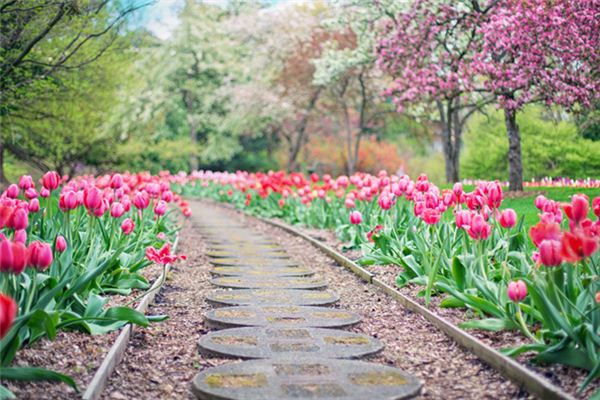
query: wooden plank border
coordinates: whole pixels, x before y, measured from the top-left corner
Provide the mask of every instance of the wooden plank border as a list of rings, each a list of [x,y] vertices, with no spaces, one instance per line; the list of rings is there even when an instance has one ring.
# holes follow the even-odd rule
[[[541,399],[548,400],[574,400],[574,397],[567,393],[538,374],[528,369],[523,365],[508,357],[441,317],[437,315],[379,279],[363,268],[334,249],[302,232],[287,223],[258,217],[254,217],[261,221],[284,230],[289,233],[306,240],[345,267],[357,275],[366,282],[376,286],[396,300],[409,310],[422,316],[434,326],[461,346],[469,351],[523,389]]]
[[[106,387],[109,378],[123,358],[129,342],[134,330],[134,324],[128,324],[124,326],[90,382],[82,396],[82,400],[98,400]],[[150,289],[142,299],[136,309],[138,311],[145,314],[148,308],[154,300],[156,295],[161,290],[161,284],[170,270],[170,264],[168,264],[161,275],[154,281]],[[173,251],[176,251],[179,243],[179,232],[173,245]]]

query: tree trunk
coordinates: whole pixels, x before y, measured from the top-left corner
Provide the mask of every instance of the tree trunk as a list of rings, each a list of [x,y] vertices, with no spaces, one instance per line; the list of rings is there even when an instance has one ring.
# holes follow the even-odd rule
[[[194,171],[198,170],[199,165],[197,156],[195,154],[198,139],[197,134],[197,125],[196,120],[193,114],[194,109],[193,104],[193,100],[192,95],[189,91],[185,90],[183,92],[183,99],[186,106],[188,123],[190,131],[190,137],[192,144],[194,147],[194,154],[191,155],[189,161],[190,167],[190,171]]]
[[[304,138],[310,114],[315,106],[322,89],[320,86],[313,94],[297,126],[297,132],[296,137],[292,132],[289,142],[290,144],[288,154],[288,172],[292,172],[297,171],[298,166],[297,163],[297,158],[304,142]]]
[[[508,156],[509,168],[509,191],[519,191],[523,190],[523,174],[521,148],[521,141],[519,129],[516,119],[516,110],[504,109],[505,121],[509,144]]]
[[[7,186],[8,182],[5,176],[4,171],[4,147],[1,136],[0,139],[0,190]]]
[[[438,101],[437,104],[440,115],[440,121],[442,126],[441,131],[442,142],[445,164],[445,174],[447,183],[453,183],[459,181],[459,166],[460,144],[460,136],[461,132],[460,127],[456,127],[460,130],[454,132],[454,122],[456,118],[455,113],[458,111],[453,111],[452,100],[449,100],[443,103]]]
[[[356,165],[356,161],[353,152],[353,148],[352,144],[353,138],[352,129],[348,109],[345,102],[342,100],[342,104],[344,119],[344,123],[346,130],[346,137],[347,159],[347,172],[348,176],[352,176],[355,171]]]

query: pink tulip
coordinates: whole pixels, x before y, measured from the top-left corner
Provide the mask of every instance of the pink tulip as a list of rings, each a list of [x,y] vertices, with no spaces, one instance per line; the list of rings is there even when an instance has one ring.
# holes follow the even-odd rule
[[[113,218],[119,218],[125,213],[125,209],[123,205],[123,204],[116,202],[112,204],[110,209],[110,213]]]
[[[359,211],[355,210],[350,213],[350,223],[356,225],[360,224],[362,221],[362,215]]]
[[[535,205],[539,210],[543,210],[548,200],[547,200],[545,196],[541,195],[538,195],[535,200]]]
[[[508,229],[514,227],[516,224],[517,219],[517,215],[515,211],[512,209],[506,209],[502,211],[498,220],[501,226]]]
[[[16,184],[13,184],[9,185],[5,192],[6,196],[10,198],[15,199],[18,197],[19,193],[19,188]]]
[[[135,227],[135,223],[129,217],[122,222],[121,226],[122,232],[123,230],[124,235],[128,235],[133,231]]]
[[[481,239],[485,240],[490,236],[491,232],[491,225],[485,221],[485,219],[480,214],[476,214],[472,219],[468,230],[467,231],[470,237],[477,240]]]
[[[43,198],[48,198],[50,196],[51,192],[50,190],[44,187],[40,190],[40,196]]]
[[[51,192],[57,188],[58,188],[61,179],[59,174],[55,171],[50,171],[45,174],[44,175],[42,179],[42,184],[44,188]]]
[[[461,228],[465,226],[469,226],[471,222],[471,218],[472,216],[471,212],[467,211],[457,211],[455,214],[455,221],[457,228]]]
[[[161,216],[165,214],[167,210],[167,204],[166,202],[161,200],[155,205],[154,209],[154,213],[159,216]]]
[[[543,240],[539,246],[539,260],[543,265],[548,266],[558,266],[562,263],[561,250],[562,246],[560,241],[556,240]]]
[[[507,294],[510,300],[516,303],[523,301],[527,295],[527,288],[525,283],[521,280],[516,280],[518,281],[513,281],[508,284],[507,290]]]
[[[33,241],[35,242],[30,243],[28,250],[29,250],[29,265],[34,267],[40,271],[44,271],[52,264],[53,260],[53,256],[51,247],[49,244],[38,241]]]
[[[28,211],[32,213],[36,213],[39,212],[40,208],[40,204],[38,199],[36,198],[30,201],[28,205]]]
[[[18,185],[20,189],[26,190],[32,188],[33,188],[34,185],[32,177],[28,175],[24,175],[20,177]]]
[[[114,174],[111,178],[110,183],[110,187],[113,189],[118,189],[122,187],[123,185],[123,180],[122,175],[118,174]]]
[[[30,200],[38,197],[38,194],[35,188],[31,187],[31,188],[26,189],[25,193],[25,197]]]
[[[434,225],[438,223],[439,222],[441,218],[441,213],[436,209],[432,209],[428,208],[423,211],[422,218],[424,222],[430,225]]]
[[[59,201],[59,205],[60,209],[64,211],[76,209],[79,205],[77,192],[70,190],[66,190],[68,191],[63,191],[60,195]]]
[[[94,212],[98,209],[102,207],[103,200],[101,191],[97,187],[93,186],[92,187],[86,188],[83,193],[83,204],[90,212]]]
[[[378,203],[382,210],[389,210],[392,206],[393,202],[392,198],[390,196],[386,194],[381,194],[378,200]]]
[[[600,196],[597,197],[592,200],[592,208],[595,216],[599,218],[600,220]]]
[[[134,206],[139,209],[142,210],[148,207],[149,205],[149,198],[148,193],[144,191],[145,192],[138,192],[134,195],[133,202]]]
[[[354,208],[356,206],[355,203],[354,199],[348,197],[347,199],[346,197],[344,204],[346,208],[351,209],[349,208]]]
[[[27,234],[26,230],[22,229],[21,230],[17,230],[14,235],[13,239],[15,242],[19,242],[25,244],[27,240]]]
[[[55,244],[55,248],[57,252],[61,253],[65,251],[67,247],[67,243],[65,238],[61,235],[58,235],[56,238]]]
[[[586,195],[577,194],[572,196],[571,204],[564,204],[563,209],[568,218],[576,224],[577,224],[587,217],[589,206],[589,201]]]
[[[22,208],[16,208],[13,212],[9,221],[8,226],[15,230],[22,230],[27,228],[28,224],[28,214],[26,210]]]
[[[17,242],[11,242],[5,239],[0,242],[0,272],[8,272],[17,275],[23,272],[27,264],[29,257],[29,253],[27,248],[23,243]]]

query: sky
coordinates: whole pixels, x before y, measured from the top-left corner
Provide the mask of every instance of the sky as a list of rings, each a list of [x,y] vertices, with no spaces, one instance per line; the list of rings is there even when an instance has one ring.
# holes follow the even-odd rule
[[[143,8],[138,16],[138,21],[134,22],[134,25],[139,25],[144,26],[157,37],[164,40],[169,38],[178,25],[179,21],[177,16],[178,12],[184,4],[184,0],[154,0],[156,1],[153,5]],[[307,0],[266,0],[263,2],[273,4],[287,2],[292,2],[305,1]],[[224,4],[228,0],[202,0],[206,3],[211,4]]]

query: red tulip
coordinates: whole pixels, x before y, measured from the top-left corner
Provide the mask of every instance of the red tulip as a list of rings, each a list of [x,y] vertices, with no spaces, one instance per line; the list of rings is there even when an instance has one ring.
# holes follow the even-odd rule
[[[0,204],[0,229],[8,225],[9,220],[10,221],[14,208],[12,207]]]
[[[49,191],[52,191],[58,188],[61,179],[59,174],[55,171],[50,171],[43,175],[42,182],[43,187]]]
[[[516,224],[517,216],[516,212],[512,209],[506,209],[502,211],[498,220],[501,226],[508,229],[514,227]]]
[[[188,207],[184,207],[182,210],[183,215],[187,218],[189,218],[192,214],[192,212],[190,208]]]
[[[561,242],[557,240],[544,240],[540,243],[539,250],[539,260],[543,265],[548,266],[558,266],[562,263],[561,250]]]
[[[575,233],[565,232],[562,238],[561,256],[566,262],[575,263],[584,258],[591,256],[598,248],[598,241],[596,237],[588,236],[584,233],[580,232]]]
[[[27,247],[22,242],[11,242],[5,239],[0,242],[0,272],[9,272],[17,275],[23,272],[27,264],[29,256]]]
[[[532,240],[536,247],[540,247],[539,246],[543,240],[561,240],[562,236],[562,232],[559,225],[555,223],[545,223],[541,222],[536,225],[530,228],[530,236]]]
[[[572,196],[572,199],[570,205],[569,203],[563,204],[563,209],[568,218],[576,224],[577,224],[581,221],[587,217],[589,206],[589,202],[588,197],[584,195],[577,194]]]
[[[29,249],[29,264],[34,267],[40,271],[44,271],[52,264],[53,260],[53,255],[52,250],[50,244],[38,241],[30,242]]]
[[[60,253],[64,252],[65,251],[67,247],[67,243],[65,238],[61,235],[58,235],[56,238],[55,245],[55,249]]]
[[[360,224],[362,221],[362,215],[359,211],[355,210],[350,213],[350,223],[356,225]]]
[[[16,316],[18,309],[16,302],[9,296],[4,294],[0,293],[0,340],[7,334],[11,327]]]
[[[124,235],[128,235],[133,231],[135,227],[135,223],[129,217],[122,222],[121,226],[122,232],[123,230]]]
[[[525,283],[521,280],[516,280],[518,281],[513,281],[508,284],[507,291],[508,296],[510,300],[516,303],[520,302],[526,298],[527,294],[527,288]]]

